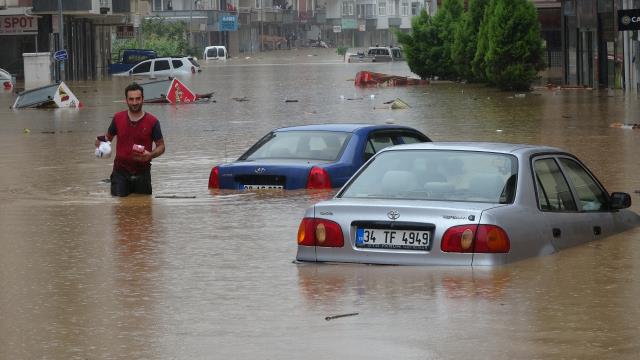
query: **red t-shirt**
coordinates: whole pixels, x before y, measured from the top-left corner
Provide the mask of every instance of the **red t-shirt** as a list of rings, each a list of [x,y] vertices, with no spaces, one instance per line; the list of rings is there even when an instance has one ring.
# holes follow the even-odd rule
[[[140,173],[150,168],[152,162],[140,162],[133,159],[133,153],[132,149],[134,144],[140,145],[144,146],[147,151],[152,151],[153,142],[157,141],[163,138],[158,119],[146,111],[144,116],[136,122],[131,121],[128,115],[128,111],[121,111],[114,115],[111,125],[109,126],[108,133],[111,138],[117,135],[116,156],[114,162],[114,170],[123,170],[133,174]]]

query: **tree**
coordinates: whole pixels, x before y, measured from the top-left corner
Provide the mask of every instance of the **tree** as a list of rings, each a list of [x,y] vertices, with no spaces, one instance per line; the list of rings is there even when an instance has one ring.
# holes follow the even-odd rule
[[[437,33],[432,20],[424,8],[420,14],[412,19],[412,29],[410,33],[396,32],[397,39],[403,48],[408,65],[412,72],[425,79],[434,75],[438,70],[437,66],[432,60],[432,48],[437,44],[438,40]]]
[[[159,56],[166,56],[183,55],[187,54],[196,55],[195,49],[190,49],[186,36],[187,24],[181,21],[175,22],[168,22],[161,18],[143,20],[141,25],[142,39],[141,44],[135,39],[115,40],[112,44],[112,56],[116,56],[121,49],[130,48],[146,48],[155,50]]]
[[[451,55],[451,47],[453,43],[453,34],[463,12],[462,0],[445,0],[442,7],[434,17],[429,16],[424,9],[418,17],[412,18],[412,29],[410,33],[395,32],[398,40],[403,46],[410,70],[422,78],[437,76],[446,79],[454,78],[457,76]]]
[[[486,49],[482,49],[484,56],[484,68],[486,79],[492,84],[503,90],[525,91],[529,89],[532,83],[538,76],[538,71],[544,69],[543,54],[543,48],[536,8],[530,0],[491,0],[495,3],[489,7],[492,11],[489,17],[485,16],[486,26]],[[481,51],[479,43],[477,54]]]
[[[469,5],[469,9],[463,15],[459,25],[455,30],[454,39],[452,47],[452,60],[456,67],[456,72],[464,78],[470,81],[478,81],[482,79],[474,75],[472,67],[473,60],[476,54],[477,49],[480,26],[484,17],[485,9],[489,3],[489,0],[470,0]]]

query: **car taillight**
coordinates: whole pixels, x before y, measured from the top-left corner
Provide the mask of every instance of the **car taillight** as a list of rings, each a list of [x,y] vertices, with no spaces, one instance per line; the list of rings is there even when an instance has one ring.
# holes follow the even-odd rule
[[[330,177],[328,173],[325,169],[318,167],[312,167],[308,177],[308,180],[306,186],[307,189],[331,189],[331,182]]]
[[[446,252],[477,253],[507,253],[510,249],[510,241],[505,231],[500,227],[493,225],[483,225],[469,224],[451,227],[444,233],[441,243],[441,251]]]
[[[209,178],[208,187],[209,188],[219,188],[219,170],[218,165],[211,170]]]
[[[195,67],[193,66],[191,66],[191,70],[192,74],[195,74],[196,72]]]
[[[11,82],[9,81],[5,81],[4,83],[3,81],[3,86],[5,89],[9,89],[13,86]]]
[[[340,225],[335,222],[325,219],[303,218],[299,226],[297,239],[299,245],[306,246],[333,247],[344,247],[344,239]]]

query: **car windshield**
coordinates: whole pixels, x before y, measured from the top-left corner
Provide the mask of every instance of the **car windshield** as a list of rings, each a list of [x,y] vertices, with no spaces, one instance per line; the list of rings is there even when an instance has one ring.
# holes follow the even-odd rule
[[[375,198],[398,199],[502,203],[513,203],[517,174],[517,160],[514,156],[496,153],[471,151],[427,150],[395,150],[381,153],[361,172],[357,176],[339,196],[345,198]]]
[[[336,160],[350,134],[346,132],[328,131],[283,131],[279,132],[272,132],[264,137],[244,154],[238,160],[248,160],[277,158],[300,159],[307,159],[333,161]]]

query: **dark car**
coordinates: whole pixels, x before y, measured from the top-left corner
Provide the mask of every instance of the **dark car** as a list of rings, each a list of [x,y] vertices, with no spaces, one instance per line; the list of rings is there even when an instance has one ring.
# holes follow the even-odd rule
[[[370,158],[379,151],[389,146],[431,141],[426,135],[411,127],[395,125],[349,124],[322,124],[279,128],[268,133],[234,162],[216,166],[211,170],[208,188],[214,188],[244,190],[242,189],[297,189],[301,188],[316,189],[340,187]]]

